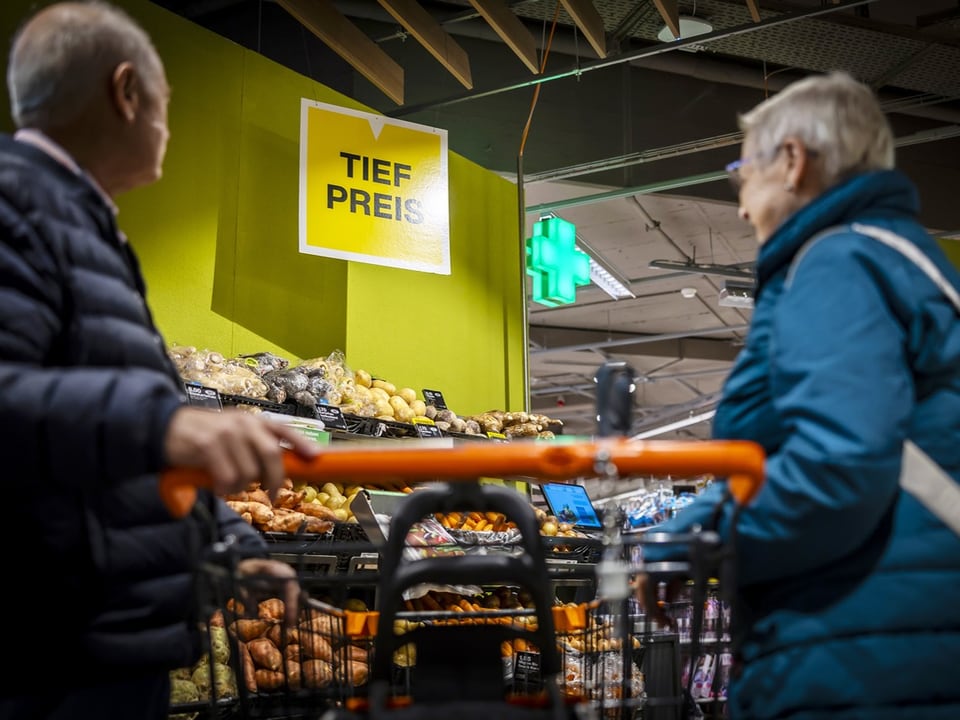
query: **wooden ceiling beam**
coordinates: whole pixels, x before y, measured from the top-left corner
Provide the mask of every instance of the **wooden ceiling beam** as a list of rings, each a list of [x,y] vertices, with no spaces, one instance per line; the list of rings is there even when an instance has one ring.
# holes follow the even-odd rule
[[[416,0],[378,0],[380,4],[398,22],[463,85],[468,89],[473,88],[469,59],[465,51]]]
[[[746,0],[746,3],[750,12],[751,17],[754,22],[761,22],[761,17],[759,7],[759,0]]]
[[[540,72],[535,38],[506,4],[503,0],[470,0],[471,4],[490,26],[517,56],[532,73],[536,74]]]
[[[330,0],[276,0],[280,5],[306,28],[347,62],[398,105],[404,105],[404,70],[361,30],[339,12]]]
[[[584,35],[599,57],[604,59],[607,55],[606,46],[606,36],[603,21],[601,16],[594,6],[591,0],[561,0],[561,4]]]
[[[679,17],[679,7],[678,0],[653,0],[664,22],[675,38],[680,38]]]

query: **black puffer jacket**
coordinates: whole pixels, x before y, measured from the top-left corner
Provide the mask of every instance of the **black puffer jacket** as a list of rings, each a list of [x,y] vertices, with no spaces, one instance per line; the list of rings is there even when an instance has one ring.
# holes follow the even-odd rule
[[[4,685],[67,666],[69,673],[55,672],[57,685],[107,673],[109,677],[184,666],[196,657],[197,646],[190,620],[194,605],[192,565],[213,533],[233,532],[252,545],[260,541],[251,528],[221,502],[207,497],[188,518],[173,521],[159,500],[155,473],[162,468],[162,440],[170,417],[183,401],[182,389],[145,302],[143,281],[136,259],[118,231],[113,214],[91,183],[37,149],[2,135],[0,139],[0,463],[5,511],[2,517],[5,587],[0,593],[0,617],[6,621],[3,636],[18,652],[15,675],[5,674]]]

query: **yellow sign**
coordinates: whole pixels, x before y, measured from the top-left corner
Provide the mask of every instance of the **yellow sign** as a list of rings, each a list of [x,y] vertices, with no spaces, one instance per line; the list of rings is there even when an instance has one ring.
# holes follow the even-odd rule
[[[299,250],[303,253],[439,274],[450,274],[447,132],[439,129],[304,99],[301,103]]]

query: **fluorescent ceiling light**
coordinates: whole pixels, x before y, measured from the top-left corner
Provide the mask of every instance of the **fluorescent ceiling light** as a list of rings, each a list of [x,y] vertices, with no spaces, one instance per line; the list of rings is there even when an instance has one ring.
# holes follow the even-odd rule
[[[630,440],[641,440],[657,436],[703,422],[714,417],[716,410],[714,409],[665,425],[643,431],[632,436]]]
[[[635,298],[636,296],[632,291],[603,267],[587,251],[586,255],[590,256],[590,278],[592,282],[614,299]],[[577,247],[586,252],[578,243]]]

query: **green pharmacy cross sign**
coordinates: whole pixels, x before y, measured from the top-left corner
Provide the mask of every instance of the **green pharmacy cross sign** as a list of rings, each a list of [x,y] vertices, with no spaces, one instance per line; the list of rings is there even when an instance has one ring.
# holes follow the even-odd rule
[[[526,239],[526,273],[532,277],[532,295],[534,302],[551,307],[574,303],[576,298],[576,288],[590,283],[589,256],[576,247],[576,226],[560,217],[551,217],[534,223],[532,237]]]

